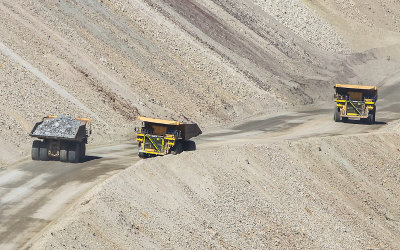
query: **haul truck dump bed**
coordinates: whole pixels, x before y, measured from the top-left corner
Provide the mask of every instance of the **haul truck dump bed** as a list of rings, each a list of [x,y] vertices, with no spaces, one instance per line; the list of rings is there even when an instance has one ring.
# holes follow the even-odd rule
[[[165,155],[170,153],[174,154],[178,154],[184,151],[196,150],[195,142],[189,140],[203,133],[197,124],[192,124],[182,123],[175,121],[165,120],[143,117],[139,116],[137,120],[142,121],[142,126],[137,131],[137,139],[139,146],[139,156],[143,158],[153,155]]]
[[[64,162],[73,162],[75,163],[80,161],[85,157],[87,140],[91,132],[87,125],[90,124],[91,120],[87,118],[73,118],[69,116],[48,116],[43,118],[40,122],[36,123],[29,135],[40,140],[36,140],[33,142],[31,156],[32,154],[32,160],[39,160],[46,161],[51,159],[55,159]]]
[[[376,102],[378,98],[378,92],[376,86],[352,85],[343,84],[337,84],[334,86],[335,92],[334,96],[336,104],[335,106],[334,117],[335,122],[346,121],[350,118],[358,118],[371,124],[375,123],[376,106]]]

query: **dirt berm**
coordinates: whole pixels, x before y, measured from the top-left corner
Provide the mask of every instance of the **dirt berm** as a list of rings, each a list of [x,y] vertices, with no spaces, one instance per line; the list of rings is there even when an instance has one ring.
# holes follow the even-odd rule
[[[274,248],[383,249],[398,249],[400,245],[400,213],[398,200],[400,193],[400,135],[398,131],[358,135],[300,139],[265,145],[224,146],[220,148],[209,148],[176,156],[169,156],[141,161],[93,189],[78,202],[58,222],[46,229],[33,246],[34,249],[83,248],[98,249],[130,249],[147,248],[174,249],[236,248],[259,249]]]

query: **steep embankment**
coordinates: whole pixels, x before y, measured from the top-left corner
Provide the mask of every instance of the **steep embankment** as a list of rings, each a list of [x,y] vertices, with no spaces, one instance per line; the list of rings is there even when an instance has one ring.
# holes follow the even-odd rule
[[[400,135],[396,132],[363,135],[311,138],[266,145],[248,145],[206,149],[194,152],[186,152],[179,156],[169,156],[142,161],[117,175],[92,190],[69,210],[61,219],[45,231],[33,245],[34,249],[69,247],[100,249],[119,248],[326,248],[344,249],[349,248],[366,248],[397,249],[400,245],[400,216],[398,204],[400,193],[399,170]]]
[[[302,1],[232,1],[228,0],[184,1],[167,0],[99,1],[15,1],[5,0],[0,3],[0,77],[1,81],[0,96],[2,101],[0,107],[0,162],[10,162],[28,153],[31,140],[27,135],[33,124],[43,116],[50,114],[67,114],[79,116],[88,116],[94,119],[93,142],[107,142],[131,135],[134,120],[137,114],[184,120],[192,120],[204,126],[215,126],[263,112],[268,112],[299,104],[306,104],[325,99],[330,95],[329,87],[333,81],[346,81],[350,78],[359,79],[350,66],[377,59],[371,54],[351,56],[349,60],[339,54],[355,51],[347,45],[346,36],[342,34],[330,23],[329,14],[310,7]],[[378,29],[389,29],[389,25]],[[352,17],[344,15],[345,20]]]

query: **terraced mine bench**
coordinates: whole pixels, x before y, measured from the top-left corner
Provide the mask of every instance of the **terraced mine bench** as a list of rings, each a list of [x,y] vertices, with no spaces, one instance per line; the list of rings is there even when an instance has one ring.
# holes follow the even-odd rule
[[[86,150],[86,145],[88,141],[88,138],[91,133],[91,128],[90,128],[91,120],[87,118],[73,118],[69,116],[50,116],[44,117],[41,122],[36,123],[29,135],[40,140],[33,140],[31,155],[33,160],[39,160],[43,161],[54,160],[59,160],[63,162],[70,162],[75,163],[79,162],[85,158]]]

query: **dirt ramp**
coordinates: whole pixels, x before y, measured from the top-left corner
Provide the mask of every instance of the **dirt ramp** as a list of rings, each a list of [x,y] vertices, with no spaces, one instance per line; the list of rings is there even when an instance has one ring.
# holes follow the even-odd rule
[[[70,247],[99,249],[120,248],[328,248],[371,248],[394,249],[400,246],[398,198],[400,194],[400,185],[398,181],[400,136],[394,133],[343,137],[314,138],[284,142],[273,145],[248,145],[241,147],[226,147],[185,153],[177,157],[170,156],[142,161],[93,189],[65,214],[63,218],[47,229],[34,245],[32,249]]]

